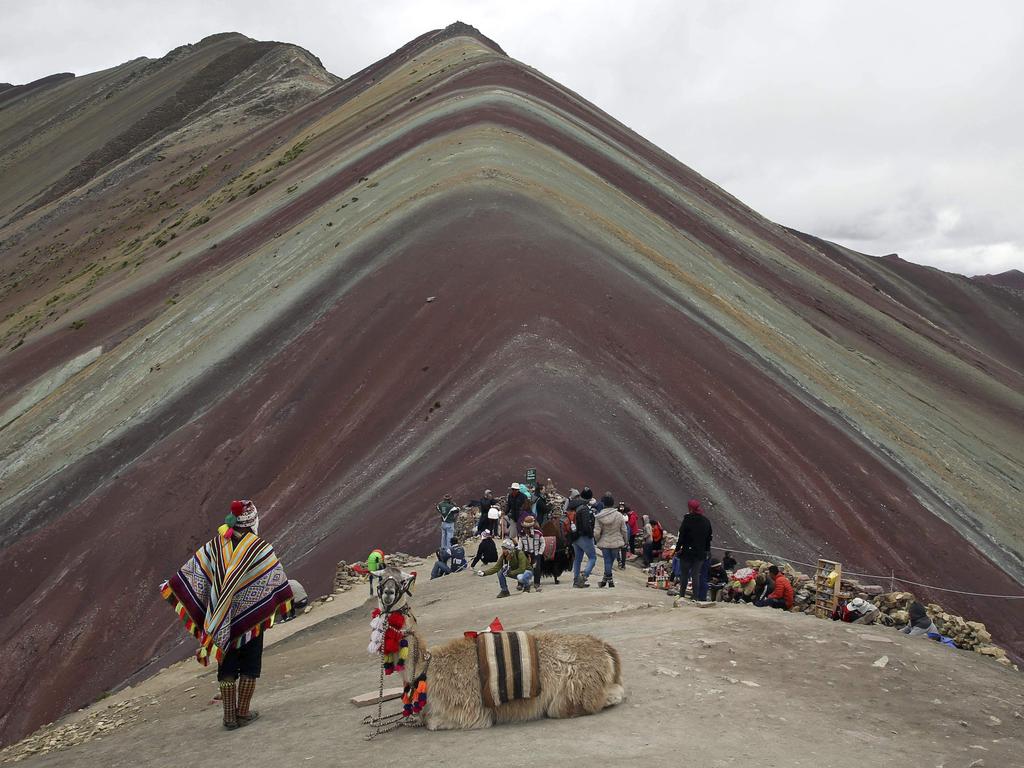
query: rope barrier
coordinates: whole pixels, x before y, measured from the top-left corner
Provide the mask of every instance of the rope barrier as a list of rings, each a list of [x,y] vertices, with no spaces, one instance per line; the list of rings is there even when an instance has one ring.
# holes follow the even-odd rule
[[[913,581],[892,575],[876,575],[844,570],[843,576],[851,575],[903,583],[937,591],[975,597],[1017,600],[1024,600],[1024,595],[989,594],[958,590],[936,586]],[[782,556],[774,556],[766,552],[757,552],[729,549],[731,553],[759,556],[766,556],[771,559],[778,559],[791,564],[797,564],[817,569],[817,564],[808,563]],[[724,546],[715,547],[726,551]]]

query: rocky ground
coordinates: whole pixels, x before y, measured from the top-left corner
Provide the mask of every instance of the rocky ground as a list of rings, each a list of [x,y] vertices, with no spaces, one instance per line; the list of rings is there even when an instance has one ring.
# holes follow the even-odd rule
[[[241,763],[322,766],[362,763],[386,755],[393,761],[428,759],[433,766],[489,764],[498,753],[520,763],[550,753],[563,765],[589,765],[613,755],[656,764],[792,766],[1021,766],[1024,704],[1020,674],[980,655],[897,634],[892,628],[850,626],[795,613],[724,604],[703,608],[685,601],[677,609],[666,593],[646,588],[643,574],[633,566],[617,576],[615,590],[546,585],[543,592],[495,602],[495,580],[464,573],[418,584],[414,603],[421,631],[430,643],[440,643],[500,617],[507,628],[588,631],[613,643],[622,654],[627,701],[592,718],[504,726],[477,734],[403,729],[368,743],[361,719],[368,711],[349,704],[350,697],[376,689],[378,668],[366,652],[370,606],[354,578],[328,602],[314,600],[312,612],[271,631],[256,701],[262,719],[245,730],[226,732],[220,727],[213,672],[184,661],[133,689],[104,700],[0,754],[0,763],[15,760],[25,766],[164,766],[201,763],[215,753]]]

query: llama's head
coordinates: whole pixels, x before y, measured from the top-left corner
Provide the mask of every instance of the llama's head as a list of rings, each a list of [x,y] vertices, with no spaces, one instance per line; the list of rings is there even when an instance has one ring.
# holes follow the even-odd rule
[[[408,574],[393,565],[373,573],[378,579],[377,595],[379,608],[384,612],[390,612],[398,610],[406,604],[416,578],[416,573]]]

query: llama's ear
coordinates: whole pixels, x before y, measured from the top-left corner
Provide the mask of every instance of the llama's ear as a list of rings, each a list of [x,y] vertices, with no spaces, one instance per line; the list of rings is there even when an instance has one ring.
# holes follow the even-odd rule
[[[405,574],[403,571],[403,584],[407,592],[411,594],[417,577],[417,573],[415,571],[410,574]]]
[[[374,576],[381,578],[385,575],[386,571],[386,569],[381,569],[374,571],[369,572]]]

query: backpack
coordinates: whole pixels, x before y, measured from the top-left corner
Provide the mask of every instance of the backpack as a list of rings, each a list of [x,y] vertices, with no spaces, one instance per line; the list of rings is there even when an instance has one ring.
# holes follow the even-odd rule
[[[658,543],[662,541],[663,535],[663,529],[659,523],[655,523],[652,527],[652,540],[654,543]]]
[[[594,533],[594,516],[593,512],[589,506],[582,506],[577,509],[575,517],[576,532],[574,538],[585,537],[593,537]]]

